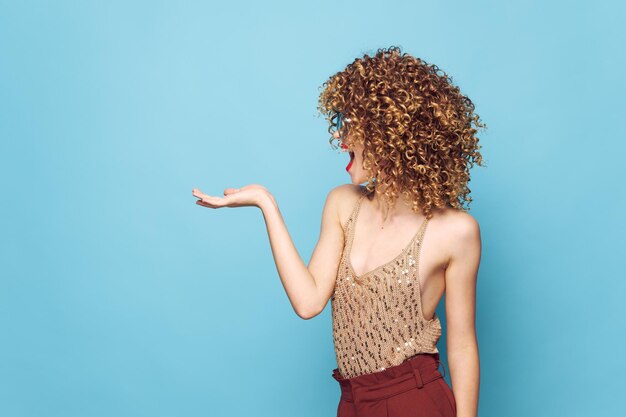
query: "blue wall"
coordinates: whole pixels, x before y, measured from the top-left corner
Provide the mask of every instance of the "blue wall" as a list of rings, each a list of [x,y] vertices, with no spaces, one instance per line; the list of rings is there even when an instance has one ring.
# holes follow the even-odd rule
[[[350,180],[345,171],[346,155],[330,149],[325,121],[315,113],[320,84],[356,57],[393,44],[443,68],[472,100],[489,128],[480,139],[488,167],[473,169],[471,214],[482,224],[483,256],[479,273],[477,325],[481,358],[481,417],[616,416],[623,391],[625,324],[623,258],[625,254],[624,166],[625,112],[623,1],[425,2],[316,1],[292,2],[38,1],[0,1],[0,159],[2,198],[0,213],[0,416],[332,416],[339,400],[339,388],[330,371],[335,367],[329,306],[315,320],[303,321],[293,313],[276,272],[261,212],[255,208],[210,210],[196,205],[192,187],[217,196],[226,188],[260,182],[274,193],[302,259],[308,261],[319,234],[320,216],[327,190]],[[445,336],[439,346],[445,356]]]

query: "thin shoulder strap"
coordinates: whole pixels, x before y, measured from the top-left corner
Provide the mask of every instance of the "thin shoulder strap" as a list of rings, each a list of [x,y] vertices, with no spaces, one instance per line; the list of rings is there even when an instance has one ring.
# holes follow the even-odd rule
[[[346,239],[345,243],[349,253],[351,247],[354,234],[354,228],[355,224],[361,205],[363,199],[364,199],[366,195],[364,192],[358,199],[354,206],[354,207],[350,216],[346,222],[344,228],[346,235]]]
[[[425,233],[426,227],[428,223],[429,219],[427,218],[425,218],[422,223],[419,230],[418,230],[416,242],[419,244],[421,244],[423,237]]]
[[[424,218],[418,230],[412,239],[407,248],[414,256],[419,256],[419,250],[422,245],[423,238],[428,224],[429,220],[428,218]]]
[[[422,300],[421,286],[422,288],[420,273],[420,254],[422,246],[423,239],[429,220],[427,217],[423,222],[422,226],[419,231],[415,240],[414,245],[416,245],[412,249],[414,252],[414,258],[411,259],[411,261],[415,266],[415,270],[417,286],[414,290],[416,294],[417,300],[417,306],[419,310],[418,316],[420,320],[423,320],[427,323],[438,321],[438,317],[436,311],[434,315],[430,320],[424,320]]]
[[[366,195],[367,194],[363,193],[362,194],[357,200],[353,207],[352,211],[349,217],[344,225],[344,230],[347,230],[350,226],[352,220],[355,219],[358,214],[359,209],[361,204],[361,202]]]

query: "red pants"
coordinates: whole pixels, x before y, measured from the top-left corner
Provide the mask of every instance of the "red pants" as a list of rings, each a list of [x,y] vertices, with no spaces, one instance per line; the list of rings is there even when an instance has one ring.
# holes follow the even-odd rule
[[[337,367],[333,371],[332,376],[339,382],[341,390],[341,397],[337,411],[337,417],[456,417],[456,405],[453,393],[438,369],[440,361],[439,354],[421,353],[396,366],[390,367],[384,370],[347,379],[341,378]]]

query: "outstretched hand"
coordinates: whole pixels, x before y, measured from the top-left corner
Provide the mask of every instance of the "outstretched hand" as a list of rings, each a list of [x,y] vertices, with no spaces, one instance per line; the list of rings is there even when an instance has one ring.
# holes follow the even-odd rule
[[[256,206],[258,207],[263,198],[270,193],[264,186],[256,184],[251,184],[240,188],[228,188],[224,190],[224,197],[212,196],[202,193],[199,189],[195,188],[192,191],[192,195],[199,199],[195,204],[210,208],[233,207]]]

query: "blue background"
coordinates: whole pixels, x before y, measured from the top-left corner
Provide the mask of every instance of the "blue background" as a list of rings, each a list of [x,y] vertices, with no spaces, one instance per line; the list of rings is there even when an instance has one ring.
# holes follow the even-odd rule
[[[359,56],[393,44],[442,68],[474,103],[489,129],[480,136],[487,168],[473,168],[471,213],[482,226],[483,254],[478,283],[477,325],[481,362],[480,416],[609,416],[622,412],[625,325],[623,256],[624,252],[625,52],[624,3],[615,1],[419,2],[322,1],[308,2],[24,1],[0,2],[0,185],[2,189],[0,255],[0,416],[330,416],[335,414],[340,390],[330,371],[335,367],[329,306],[313,320],[305,321],[294,314],[276,272],[262,215],[257,208],[211,210],[196,205],[191,189],[219,196],[225,188],[259,182],[273,191],[302,260],[308,261],[317,240],[324,199],[330,188],[350,181],[344,169],[348,156],[329,147],[326,121],[315,113],[320,84]],[[445,335],[438,343],[445,362]],[[443,300],[437,312],[444,317]]]

